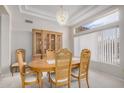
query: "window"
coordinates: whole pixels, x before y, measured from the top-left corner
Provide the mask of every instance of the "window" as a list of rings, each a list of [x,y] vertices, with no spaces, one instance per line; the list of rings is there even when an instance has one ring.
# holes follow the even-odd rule
[[[119,20],[119,12],[118,11],[114,13],[99,19],[85,25],[83,26],[86,28],[91,29],[105,25],[115,22]]]
[[[91,33],[83,34],[83,33],[79,35],[79,34],[74,36],[74,56],[75,56],[79,57],[80,55],[81,50],[85,48],[87,48],[91,50],[91,60],[95,62],[98,62],[107,64],[118,65],[120,64],[120,60],[119,53],[120,48],[119,44],[120,44],[119,40],[120,36],[119,28],[118,24],[110,26],[111,27],[107,27],[109,26],[102,28],[103,25],[110,24],[119,20],[119,16],[117,11],[116,13],[111,14],[97,20],[93,22],[89,23],[89,25],[87,25],[87,27],[89,26],[90,29],[95,27],[96,26],[96,27],[100,26],[101,28],[102,29],[96,29],[98,30]],[[100,25],[93,25],[98,22],[98,20],[100,24],[101,22],[101,27]],[[114,18],[114,22],[112,19],[116,14],[116,18]]]
[[[103,26],[117,21],[119,20],[119,11],[117,11],[113,13],[103,17],[91,22],[84,25],[78,26],[80,27],[75,28],[76,33],[88,30],[92,30],[91,29]]]
[[[95,55],[94,56],[91,56],[91,60],[96,61],[97,61],[97,60],[96,56],[95,56],[97,52],[97,41],[96,43],[97,39],[96,36],[97,38],[97,33],[90,33],[92,34],[83,35],[75,37],[74,38],[74,56],[79,57],[80,55],[81,50],[85,48],[87,48],[91,50],[91,52],[92,50],[91,55]]]
[[[98,55],[98,59],[96,60],[99,60],[101,62],[111,64],[119,64],[119,60],[120,62],[119,57],[119,49],[120,51],[119,43],[119,39],[120,33],[119,32],[119,28],[115,27],[115,28],[108,29],[100,32],[98,32],[98,51],[97,49]]]

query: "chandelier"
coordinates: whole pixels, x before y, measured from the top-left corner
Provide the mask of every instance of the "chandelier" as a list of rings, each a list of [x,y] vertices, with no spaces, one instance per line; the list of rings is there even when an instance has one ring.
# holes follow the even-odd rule
[[[58,13],[56,14],[57,22],[61,25],[65,25],[68,19],[68,12],[62,8],[64,7],[62,6],[60,6],[60,10],[56,12]]]

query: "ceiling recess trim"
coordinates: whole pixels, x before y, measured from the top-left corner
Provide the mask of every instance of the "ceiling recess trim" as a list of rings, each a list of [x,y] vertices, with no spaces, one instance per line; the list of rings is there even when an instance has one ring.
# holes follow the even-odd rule
[[[73,16],[69,16],[69,19],[67,23],[67,26],[72,26],[78,23],[79,22],[84,20],[88,18],[93,16],[93,15],[98,13],[99,12],[109,8],[111,5],[106,5],[108,6],[104,5],[88,5],[84,7],[82,7],[82,8],[77,10],[74,14]],[[57,16],[49,15],[51,14],[45,11],[44,13],[44,11],[40,11],[27,5],[20,5],[19,8],[20,13],[34,16],[44,19],[55,22],[57,22],[56,17]]]
[[[19,9],[20,13],[21,13],[34,16],[39,17],[43,19],[51,20],[52,21],[56,21],[56,17],[52,16],[51,16],[47,13],[42,12],[30,7],[29,9],[29,7],[25,5],[26,6],[22,5],[24,6],[19,6]]]

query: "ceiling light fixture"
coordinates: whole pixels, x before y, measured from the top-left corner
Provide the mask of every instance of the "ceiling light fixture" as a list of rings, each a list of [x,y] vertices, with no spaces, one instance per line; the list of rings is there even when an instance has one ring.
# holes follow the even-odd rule
[[[64,7],[62,6],[60,6],[60,10],[58,11],[56,15],[57,21],[60,25],[65,25],[68,19],[68,12],[62,8]]]

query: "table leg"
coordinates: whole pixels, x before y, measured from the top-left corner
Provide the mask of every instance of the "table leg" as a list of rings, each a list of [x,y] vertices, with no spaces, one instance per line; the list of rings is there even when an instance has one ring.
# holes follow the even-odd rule
[[[43,87],[43,84],[41,72],[37,72],[37,76],[39,87]]]

